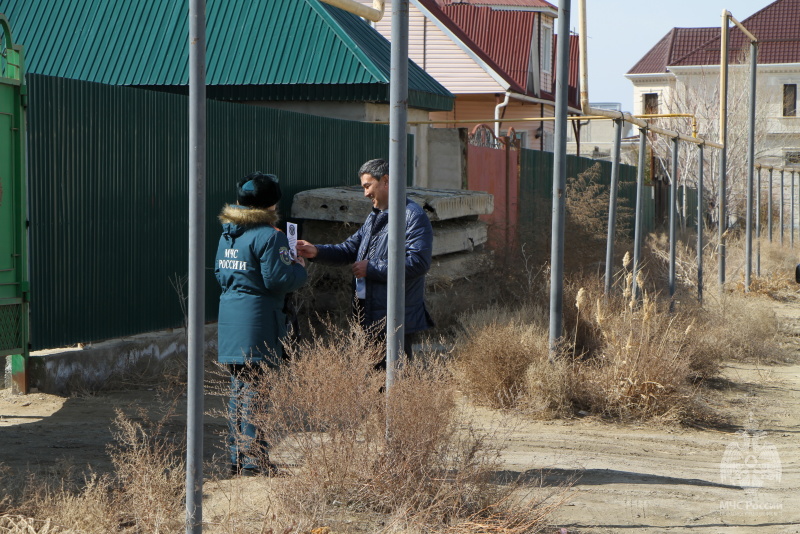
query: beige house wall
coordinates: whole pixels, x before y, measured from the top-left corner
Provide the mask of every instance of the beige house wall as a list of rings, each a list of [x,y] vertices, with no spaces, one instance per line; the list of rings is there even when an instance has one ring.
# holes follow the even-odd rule
[[[414,4],[409,3],[409,57],[419,66],[451,92],[455,94],[472,94],[502,92],[506,89],[479,65],[470,55],[449,37],[434,23],[429,20]],[[384,18],[374,26],[385,37],[391,41],[391,1],[387,0]],[[372,5],[371,0],[358,0],[361,4]]]

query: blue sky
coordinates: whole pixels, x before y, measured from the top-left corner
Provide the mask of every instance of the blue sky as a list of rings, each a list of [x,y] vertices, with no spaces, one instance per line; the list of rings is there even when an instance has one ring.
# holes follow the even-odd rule
[[[772,2],[766,0],[587,0],[587,21],[589,69],[589,97],[592,102],[621,102],[625,111],[632,110],[632,85],[623,75],[673,27],[720,27],[722,9],[728,9],[737,20],[741,21]],[[578,0],[571,0],[571,29],[578,30]],[[549,0],[553,5],[558,5],[558,0]]]

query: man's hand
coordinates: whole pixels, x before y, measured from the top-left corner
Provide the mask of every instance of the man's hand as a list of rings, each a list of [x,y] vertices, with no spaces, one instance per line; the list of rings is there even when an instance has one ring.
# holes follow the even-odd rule
[[[317,257],[317,248],[312,244],[304,240],[298,240],[297,243],[296,250],[299,257],[303,258],[307,258],[311,259]]]
[[[299,264],[304,267],[306,267],[306,263],[304,258],[301,256],[297,256],[296,260],[295,258],[295,263]]]
[[[367,273],[368,260],[364,260],[357,262],[352,265],[352,272],[355,278],[364,278]]]

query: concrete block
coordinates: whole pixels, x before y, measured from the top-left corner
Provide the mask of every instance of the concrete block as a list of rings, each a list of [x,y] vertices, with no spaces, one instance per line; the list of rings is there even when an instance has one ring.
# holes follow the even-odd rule
[[[433,256],[436,257],[457,252],[467,251],[471,251],[477,246],[486,243],[488,236],[488,224],[482,221],[449,221],[433,223]]]
[[[372,208],[370,200],[364,197],[362,188],[357,186],[334,188],[323,188],[299,192],[294,198],[291,216],[297,218],[362,224]],[[407,193],[410,199],[423,207],[432,222],[493,213],[493,196],[489,193],[477,191],[408,188]]]
[[[456,280],[464,278],[468,278],[486,270],[490,266],[491,262],[488,253],[480,252],[460,252],[442,256],[434,257],[431,268],[427,276],[426,283],[429,286],[442,284],[446,285]]]
[[[462,251],[471,251],[475,247],[486,243],[488,234],[488,224],[482,221],[463,219],[432,223],[433,231],[433,257]],[[335,244],[343,242],[354,233],[361,225],[335,223],[313,220],[307,220],[303,225],[301,238],[315,244]]]

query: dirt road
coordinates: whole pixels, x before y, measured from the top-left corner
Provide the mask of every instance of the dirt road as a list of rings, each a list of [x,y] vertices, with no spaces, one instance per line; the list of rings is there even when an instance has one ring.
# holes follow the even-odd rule
[[[508,476],[520,475],[555,486],[575,479],[571,501],[552,516],[552,522],[573,532],[800,533],[800,365],[765,365],[728,363],[718,390],[709,393],[709,402],[732,410],[733,428],[712,430],[611,424],[589,417],[579,420],[538,422],[515,421],[503,455]],[[63,398],[37,393],[23,397],[12,397],[5,390],[0,397],[0,463],[15,469],[28,467],[52,472],[61,469],[67,459],[76,466],[90,465],[101,471],[110,467],[105,447],[111,438],[110,428],[116,405],[132,412],[132,405],[146,406],[158,403],[154,390],[141,389],[104,393],[93,396]],[[776,304],[776,310],[787,326],[787,343],[795,344],[800,318],[800,303]],[[220,453],[220,432],[225,428],[221,418],[207,419],[205,451],[208,460]],[[173,427],[180,432],[182,423],[179,418]],[[487,425],[495,417],[486,411]]]

